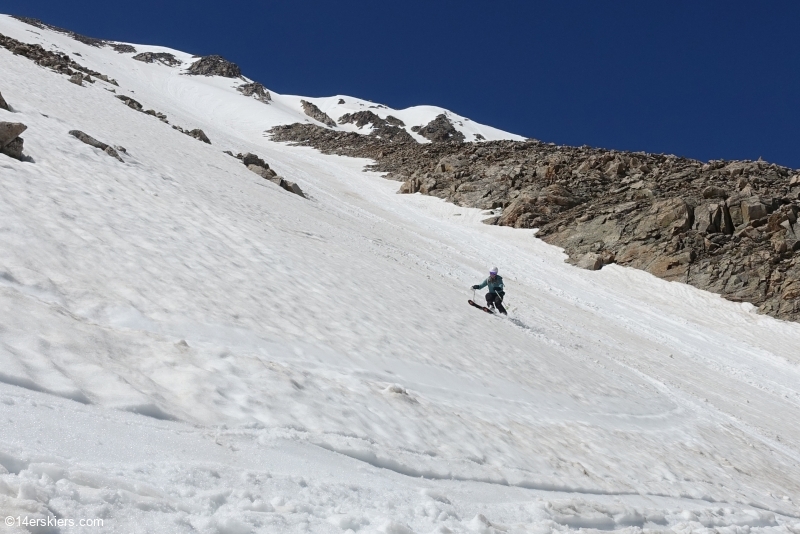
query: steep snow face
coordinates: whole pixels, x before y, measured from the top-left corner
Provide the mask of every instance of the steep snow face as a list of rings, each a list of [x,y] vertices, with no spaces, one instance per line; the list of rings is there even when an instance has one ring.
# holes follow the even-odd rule
[[[395,195],[398,184],[361,171],[366,162],[273,143],[262,135],[269,126],[304,119],[297,97],[276,96],[269,106],[236,92],[237,79],[184,76],[176,68],[130,60],[130,54],[89,47],[61,35],[0,16],[0,33],[81,54],[77,61],[119,80],[119,88],[98,81],[83,87],[0,48],[0,90],[15,112],[0,111],[0,121],[24,122],[27,162],[0,158],[0,513],[29,518],[102,519],[108,532],[545,532],[582,528],[795,532],[800,526],[800,427],[800,326],[753,314],[752,307],[616,266],[591,273],[566,265],[563,254],[526,231],[481,225],[481,213],[417,195]],[[498,264],[508,286],[509,318],[490,316],[465,304],[491,264]],[[258,153],[281,175],[300,184],[309,199],[293,195],[252,173],[222,150]],[[186,129],[202,128],[213,144],[204,144],[120,103],[116,95],[128,95]],[[124,149],[122,163],[68,135],[74,128]],[[334,99],[310,99],[333,118],[357,108]]]

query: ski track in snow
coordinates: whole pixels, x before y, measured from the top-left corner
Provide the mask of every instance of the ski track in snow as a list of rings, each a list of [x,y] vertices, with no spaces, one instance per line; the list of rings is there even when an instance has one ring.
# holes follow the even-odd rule
[[[268,106],[235,92],[236,80],[185,76],[164,65],[147,64],[0,16],[0,34],[82,55],[75,59],[120,81],[119,89],[100,82],[79,88],[63,77],[0,48],[0,90],[15,112],[0,111],[0,120],[25,122],[25,164],[0,156],[0,507],[3,516],[102,518],[107,532],[548,532],[578,529],[797,533],[800,529],[800,355],[800,326],[755,314],[751,307],[615,265],[592,273],[567,265],[563,253],[526,231],[482,225],[480,212],[419,195],[396,195],[399,184],[361,170],[369,161],[322,155],[315,150],[272,143],[262,133],[276,124],[309,120],[300,109],[300,97],[274,94]],[[499,265],[508,287],[509,317],[490,316],[467,305],[471,290],[492,264]],[[426,123],[444,110],[423,106],[398,111],[339,96],[310,100],[335,118],[361,108],[401,118],[409,126]],[[310,198],[301,199],[256,176],[222,151],[258,153],[281,175],[298,183]],[[184,128],[202,128],[213,142],[209,147],[121,104],[107,88],[131,96]],[[125,149],[123,164],[67,135],[73,128]],[[451,114],[469,133],[500,139],[509,135]],[[170,50],[187,63],[191,55]]]

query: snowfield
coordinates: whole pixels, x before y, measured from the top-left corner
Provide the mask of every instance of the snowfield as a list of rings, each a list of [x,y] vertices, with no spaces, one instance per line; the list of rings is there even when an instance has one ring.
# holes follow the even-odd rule
[[[237,533],[257,532],[534,533],[598,530],[800,534],[800,325],[781,322],[697,289],[615,265],[593,273],[567,265],[563,252],[536,239],[535,232],[483,225],[481,212],[419,195],[396,195],[400,184],[362,170],[369,161],[322,155],[314,150],[273,143],[263,133],[272,126],[307,120],[298,97],[274,94],[269,106],[236,92],[239,80],[182,75],[181,69],[134,61],[129,57],[0,15],[0,34],[77,55],[76,61],[118,80],[118,88],[100,81],[81,87],[0,47],[0,91],[15,111],[0,110],[0,121],[24,122],[26,163],[0,156],[0,516],[13,518],[4,532]],[[495,263],[506,281],[509,318],[488,315],[466,305],[471,289]],[[223,151],[256,153],[310,196],[303,200],[253,173]],[[171,124],[203,129],[213,144],[204,144],[120,103],[112,89],[167,115]],[[345,96],[309,100],[334,118],[374,104]],[[445,110],[422,106],[407,110],[371,109],[380,115],[394,114],[411,126],[424,124]],[[467,137],[519,138],[447,112]],[[125,150],[122,163],[68,135],[74,128]],[[61,526],[24,527],[24,518],[72,521]],[[167,51],[190,63],[190,54],[136,45],[138,51]],[[79,527],[80,519],[102,520],[102,526]]]

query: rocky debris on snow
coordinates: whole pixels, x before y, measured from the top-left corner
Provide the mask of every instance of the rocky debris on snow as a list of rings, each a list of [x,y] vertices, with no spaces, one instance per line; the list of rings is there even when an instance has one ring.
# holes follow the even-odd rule
[[[3,109],[7,111],[10,111],[10,108],[6,101],[4,99],[2,95],[2,93],[0,93],[0,109]]]
[[[173,124],[172,128],[178,131],[196,139],[208,144],[211,144],[211,142],[204,132],[200,129],[186,130],[179,126]]]
[[[271,101],[271,96],[268,90],[259,82],[254,82],[250,83],[247,83],[237,87],[237,91],[241,92],[245,96],[252,97],[266,104]]]
[[[86,144],[99,149],[108,155],[124,163],[122,159],[114,148],[98,140],[79,130],[73,130],[68,133]]]
[[[113,85],[119,85],[116,81],[96,71],[84,67],[73,60],[66,54],[45,50],[40,44],[31,44],[23,43],[0,33],[0,45],[15,54],[25,57],[38,65],[49,68],[61,74],[72,77],[79,72],[88,75],[101,79]]]
[[[84,81],[88,83],[94,83],[94,79],[87,74],[76,73],[69,78],[70,82],[77,85],[82,86]]]
[[[142,104],[130,97],[125,95],[116,95],[116,97],[132,109],[139,112],[153,116],[159,119],[164,123],[169,124],[169,122],[166,115],[160,112],[158,112],[152,109],[144,110]]]
[[[120,100],[133,110],[141,112],[143,111],[143,106],[139,102],[132,98],[128,96],[124,95],[117,95],[116,98]]]
[[[24,124],[20,123],[0,122],[0,153],[4,154],[15,159],[23,160],[23,147],[24,141],[20,136],[28,127]]]
[[[90,46],[99,47],[105,46],[110,43],[103,40],[84,36],[75,32],[45,23],[38,19],[28,17],[11,15],[13,16],[11,17],[40,29],[47,29],[68,35],[75,40]]]
[[[108,44],[117,52],[122,54],[127,53],[136,53],[137,51],[135,47],[131,45],[127,44],[112,42]]]
[[[455,128],[451,121],[447,118],[445,114],[441,114],[424,126],[415,126],[411,128],[412,131],[428,139],[433,142],[462,142],[466,139],[463,134]]]
[[[164,53],[144,52],[132,57],[135,60],[147,63],[153,63],[157,62],[170,67],[180,66],[183,63],[171,53]]]
[[[388,124],[394,126],[400,127],[404,127],[405,125],[403,121],[391,115],[388,115],[385,119]]]
[[[196,62],[192,63],[186,74],[192,75],[217,76],[231,78],[237,78],[242,76],[240,68],[235,64],[218,55],[203,56]]]
[[[166,115],[160,112],[158,112],[152,109],[148,109],[143,112],[145,114],[153,116],[157,118],[163,122],[167,124],[169,124],[169,122]]]
[[[413,138],[402,126],[404,126],[403,122],[393,116],[389,116],[385,119],[380,117],[372,111],[366,110],[353,113],[348,113],[339,118],[339,124],[345,124],[350,123],[354,124],[359,128],[369,125],[373,128],[369,135],[392,142],[414,142]]]
[[[323,112],[314,104],[305,100],[301,100],[302,107],[305,114],[313,119],[318,121],[332,128],[337,125],[333,119]]]
[[[664,279],[682,282],[720,294],[729,300],[751,302],[763,313],[791,321],[800,319],[800,172],[762,161],[698,161],[670,155],[625,152],[584,147],[557,146],[536,141],[493,141],[480,143],[393,141],[369,135],[331,130],[310,124],[279,125],[270,131],[273,140],[315,147],[324,153],[371,159],[377,162],[368,168],[403,182],[399,192],[437,196],[459,205],[494,211],[486,223],[522,228],[538,228],[537,238],[564,248],[573,263],[591,270],[612,263],[643,269]]]
[[[231,151],[225,151],[225,153],[239,159],[250,171],[290,192],[305,198],[307,197],[296,183],[286,180],[275,172],[263,159],[256,155],[251,153],[243,154],[240,153],[234,156]]]
[[[341,98],[338,100],[338,104],[341,105],[341,104],[345,104],[345,100]]]

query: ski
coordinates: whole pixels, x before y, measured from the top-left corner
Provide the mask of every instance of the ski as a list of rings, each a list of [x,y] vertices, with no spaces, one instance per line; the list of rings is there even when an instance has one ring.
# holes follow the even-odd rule
[[[482,310],[490,314],[494,314],[494,312],[487,307],[479,305],[472,300],[467,300],[470,305]]]

